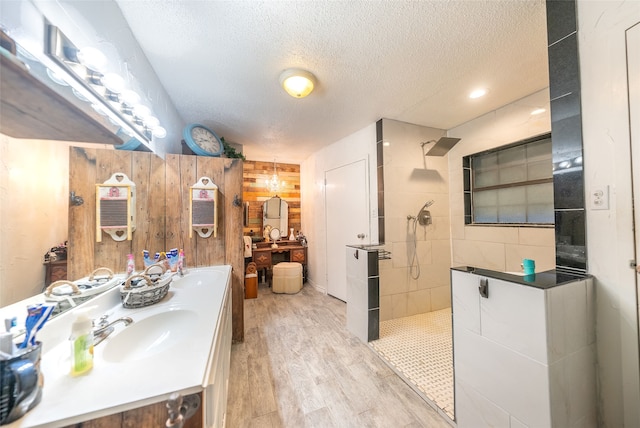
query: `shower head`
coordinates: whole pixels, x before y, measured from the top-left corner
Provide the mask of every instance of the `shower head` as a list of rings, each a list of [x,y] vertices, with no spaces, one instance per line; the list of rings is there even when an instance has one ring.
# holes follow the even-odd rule
[[[422,210],[427,208],[434,204],[435,201],[434,200],[430,200],[426,202],[421,209]]]
[[[424,147],[424,145],[435,142],[435,144],[424,156],[444,156],[456,143],[460,141],[460,138],[445,137],[441,137],[438,141],[433,140],[426,142],[422,142],[420,146]]]

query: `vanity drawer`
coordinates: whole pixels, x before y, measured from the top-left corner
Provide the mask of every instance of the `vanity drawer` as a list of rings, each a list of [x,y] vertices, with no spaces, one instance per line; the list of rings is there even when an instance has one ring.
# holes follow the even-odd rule
[[[271,258],[271,249],[264,250],[253,250],[253,260],[256,264],[257,269],[267,268],[271,268],[272,259]]]
[[[298,262],[302,264],[306,264],[306,248],[301,248],[299,249],[292,249],[290,252],[290,261],[293,262]]]
[[[56,281],[61,280],[67,280],[67,259],[62,261],[58,261],[48,262],[44,263],[46,268],[45,273],[45,278],[44,285],[45,287]]]

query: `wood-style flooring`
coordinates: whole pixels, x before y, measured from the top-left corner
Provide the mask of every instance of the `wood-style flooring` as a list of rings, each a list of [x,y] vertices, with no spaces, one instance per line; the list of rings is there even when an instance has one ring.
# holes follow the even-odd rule
[[[257,299],[244,300],[245,342],[232,345],[229,393],[226,426],[230,428],[245,427],[322,427],[418,427],[451,428],[450,424],[423,400],[389,368],[372,349],[348,332],[345,327],[346,303],[323,294],[306,283],[301,293],[293,295],[273,294],[269,288],[261,283]]]

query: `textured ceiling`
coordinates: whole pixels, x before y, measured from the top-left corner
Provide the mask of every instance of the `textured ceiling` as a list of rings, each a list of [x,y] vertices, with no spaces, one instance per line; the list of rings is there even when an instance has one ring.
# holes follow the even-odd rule
[[[185,122],[205,124],[230,141],[243,144],[248,159],[299,162],[315,151],[383,118],[388,118],[421,125],[449,129],[548,86],[545,7],[544,0],[520,1],[255,1],[116,0],[127,22]],[[304,68],[314,73],[319,81],[316,90],[306,99],[293,99],[280,88],[278,79],[281,72],[290,67]],[[474,100],[468,99],[468,92],[480,86],[489,88],[488,96]]]

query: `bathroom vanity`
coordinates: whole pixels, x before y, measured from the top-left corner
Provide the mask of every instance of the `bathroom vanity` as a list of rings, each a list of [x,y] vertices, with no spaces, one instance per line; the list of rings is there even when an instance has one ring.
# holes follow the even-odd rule
[[[40,369],[45,379],[41,402],[24,416],[6,427],[50,427],[73,426],[80,423],[85,427],[163,426],[168,417],[165,403],[172,393],[200,396],[201,405],[192,418],[185,423],[185,427],[223,427],[225,420],[232,336],[231,315],[231,266],[225,265],[191,269],[182,277],[175,275],[167,294],[158,304],[135,309],[126,309],[120,304],[120,287],[115,287],[99,296],[49,321],[37,337],[44,344]],[[133,321],[130,325],[117,324],[112,334],[94,348],[94,368],[85,376],[73,377],[69,376],[69,332],[77,310],[86,307],[90,317],[95,319],[107,314],[110,321],[129,316]]]
[[[590,276],[577,276],[551,271],[522,276],[468,267],[451,269],[453,324],[453,339],[456,423],[459,428],[500,427],[596,427],[595,335],[593,281]]]

